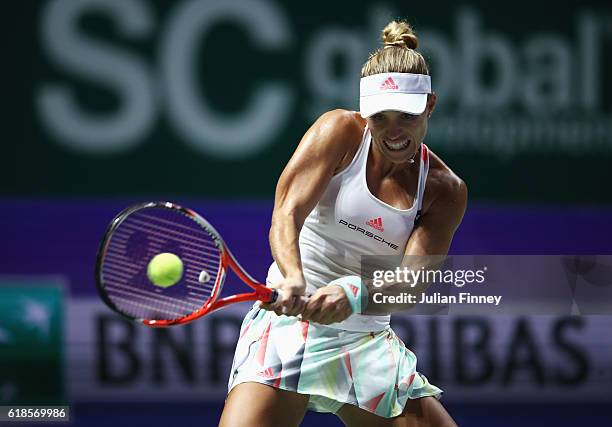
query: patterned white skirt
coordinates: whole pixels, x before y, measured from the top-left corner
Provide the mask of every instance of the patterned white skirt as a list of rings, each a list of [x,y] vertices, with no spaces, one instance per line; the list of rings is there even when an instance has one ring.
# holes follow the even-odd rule
[[[240,383],[255,382],[310,396],[309,409],[319,412],[337,412],[343,404],[351,404],[383,417],[393,417],[401,414],[408,399],[413,399],[429,396],[440,397],[442,390],[430,384],[427,379],[416,371],[417,358],[396,335],[389,326],[377,332],[354,332],[302,321],[295,317],[279,316],[273,312],[261,309],[256,303],[243,320],[229,381],[229,390]]]

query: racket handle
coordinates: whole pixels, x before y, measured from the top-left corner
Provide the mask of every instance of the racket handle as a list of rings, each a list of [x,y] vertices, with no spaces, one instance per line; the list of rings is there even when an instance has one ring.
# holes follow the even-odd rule
[[[271,295],[270,298],[269,303],[273,303],[278,299],[279,295],[279,290],[275,289],[272,289]],[[310,295],[306,295],[301,297],[304,302],[308,302],[309,296]]]
[[[270,298],[269,303],[274,303],[278,298],[279,294],[277,290],[275,289],[273,289],[271,293],[271,294]]]

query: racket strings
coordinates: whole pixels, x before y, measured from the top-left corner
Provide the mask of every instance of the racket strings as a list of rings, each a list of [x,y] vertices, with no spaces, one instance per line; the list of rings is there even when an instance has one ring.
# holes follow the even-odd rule
[[[160,207],[150,207],[129,214],[116,227],[107,244],[101,271],[107,296],[118,310],[132,317],[143,319],[174,320],[188,315],[198,310],[207,302],[215,288],[216,279],[221,269],[222,250],[215,237],[189,216],[177,210]],[[151,258],[162,252],[174,253],[182,260],[184,268],[182,278],[174,285],[164,288],[154,285],[147,276],[146,270]],[[205,284],[199,281],[203,270],[210,279]]]
[[[191,256],[186,253],[184,259],[192,262],[195,264],[200,264],[207,267],[211,268],[215,268],[219,263],[219,255],[211,252],[207,252],[208,257],[202,258],[201,256],[198,258]],[[118,230],[115,234],[117,241],[116,248],[122,248],[127,251],[129,235],[127,235]],[[162,245],[167,241],[166,239],[149,236],[149,239]],[[196,251],[199,250],[199,247],[189,246],[191,248]],[[130,230],[137,232],[143,230],[135,229]],[[130,228],[128,224],[125,228]]]

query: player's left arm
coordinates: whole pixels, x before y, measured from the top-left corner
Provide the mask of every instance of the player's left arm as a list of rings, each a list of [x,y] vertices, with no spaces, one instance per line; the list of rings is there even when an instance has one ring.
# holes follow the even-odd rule
[[[453,237],[463,218],[467,203],[467,187],[464,181],[449,171],[436,178],[435,197],[429,208],[418,221],[407,243],[402,266],[415,270],[433,268],[440,264],[448,253]],[[368,293],[368,303],[366,314],[388,314],[409,308],[410,304],[381,303],[381,297],[377,297],[378,303],[373,300],[375,292],[387,296],[395,296],[408,292],[417,295],[424,291],[428,284],[414,284],[402,282],[385,283],[382,287],[375,287],[371,280],[365,282]]]
[[[454,235],[462,220],[467,206],[467,185],[455,175],[446,175],[445,179],[439,185],[439,190],[429,209],[418,221],[406,245],[405,255],[447,255]]]

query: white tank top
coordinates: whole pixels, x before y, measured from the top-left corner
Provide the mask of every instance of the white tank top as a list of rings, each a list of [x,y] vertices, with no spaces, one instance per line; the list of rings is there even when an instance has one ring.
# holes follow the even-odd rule
[[[307,217],[300,233],[299,244],[303,271],[307,284],[307,294],[313,293],[317,289],[342,276],[361,274],[361,255],[391,255],[402,256],[416,220],[421,212],[423,197],[429,166],[429,154],[426,146],[422,143],[417,192],[412,208],[406,210],[398,209],[376,198],[369,190],[366,180],[366,166],[371,144],[371,134],[367,126],[360,145],[351,163],[343,170],[334,176],[317,204]],[[335,328],[367,332],[381,330],[389,323],[390,316],[374,316],[354,314],[344,321],[330,326]],[[274,283],[283,277],[274,262],[270,267],[267,283]]]

